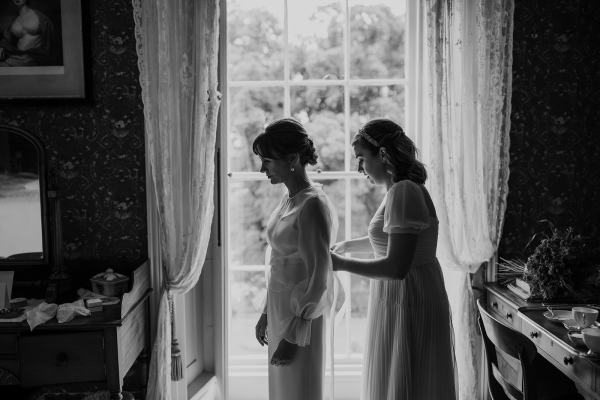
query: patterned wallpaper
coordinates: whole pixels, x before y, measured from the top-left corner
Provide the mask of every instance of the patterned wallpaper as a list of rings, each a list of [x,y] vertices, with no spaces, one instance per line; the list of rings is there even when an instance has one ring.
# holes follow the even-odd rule
[[[512,114],[511,119],[511,158],[508,202],[504,231],[499,253],[503,257],[528,256],[532,250],[523,251],[525,245],[535,232],[544,229],[545,225],[537,222],[543,219],[552,220],[558,227],[573,226],[577,232],[593,237],[600,245],[600,134],[599,130],[600,106],[600,2],[593,0],[516,0],[515,6]]]
[[[87,101],[45,101],[39,104],[25,102],[0,104],[0,123],[13,125],[33,133],[45,144],[49,168],[54,171],[61,201],[63,237],[63,248],[66,262],[74,273],[93,265],[97,268],[112,266],[118,269],[135,265],[147,257],[147,242],[145,196],[145,174],[143,116],[133,29],[131,0],[89,0],[83,21],[89,25],[89,57],[86,68],[91,69],[91,95]]]

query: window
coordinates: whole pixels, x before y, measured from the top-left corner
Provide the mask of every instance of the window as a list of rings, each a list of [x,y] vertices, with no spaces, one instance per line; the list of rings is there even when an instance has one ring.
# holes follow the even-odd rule
[[[322,183],[325,191],[337,208],[339,219],[338,241],[366,235],[368,222],[383,198],[383,191],[367,182],[358,172],[350,143],[359,126],[371,118],[388,117],[404,125],[406,80],[404,66],[407,28],[405,2],[396,0],[293,1],[289,0],[228,0],[222,10],[226,15],[226,62],[220,71],[225,72],[224,91],[222,154],[226,158],[228,175],[222,182],[225,209],[226,265],[229,282],[228,291],[228,357],[231,399],[266,398],[266,349],[259,346],[254,337],[254,328],[266,290],[264,277],[265,227],[267,219],[281,197],[283,187],[271,185],[259,171],[259,160],[252,152],[252,140],[271,121],[289,115],[302,122],[315,141],[320,163],[308,169],[311,179]],[[351,308],[345,313],[342,325],[336,328],[336,375],[359,374],[366,331],[366,312],[369,283],[366,278],[344,275],[351,287],[350,298]],[[358,396],[358,387],[349,390],[349,399]],[[361,381],[354,376],[351,381],[358,386]]]

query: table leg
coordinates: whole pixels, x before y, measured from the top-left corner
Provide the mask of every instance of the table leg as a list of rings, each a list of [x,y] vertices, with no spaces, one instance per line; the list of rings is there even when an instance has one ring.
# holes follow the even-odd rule
[[[111,327],[104,330],[105,357],[105,361],[107,377],[107,387],[110,393],[110,400],[123,400],[122,391],[122,379],[119,372],[119,360],[118,351],[117,334],[116,329]]]

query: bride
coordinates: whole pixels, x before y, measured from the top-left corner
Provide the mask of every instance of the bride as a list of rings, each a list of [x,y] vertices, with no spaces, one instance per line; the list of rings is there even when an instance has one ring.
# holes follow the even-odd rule
[[[329,250],[335,236],[337,219],[335,211],[320,185],[309,181],[305,168],[307,164],[316,164],[317,157],[313,142],[300,123],[292,119],[282,119],[272,123],[254,141],[253,150],[261,159],[261,172],[265,173],[271,184],[285,184],[287,191],[269,219],[266,230],[270,253],[270,276],[268,280],[267,300],[265,309],[256,326],[256,338],[261,345],[268,344],[269,364],[269,400],[321,400],[323,396],[324,356],[324,317],[328,317],[333,303],[333,287],[334,281]]]

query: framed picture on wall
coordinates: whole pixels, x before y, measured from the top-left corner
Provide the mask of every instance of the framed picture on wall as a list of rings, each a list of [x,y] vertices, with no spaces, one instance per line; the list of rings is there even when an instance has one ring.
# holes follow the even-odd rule
[[[82,0],[0,0],[0,99],[85,98],[85,91],[82,16]]]

